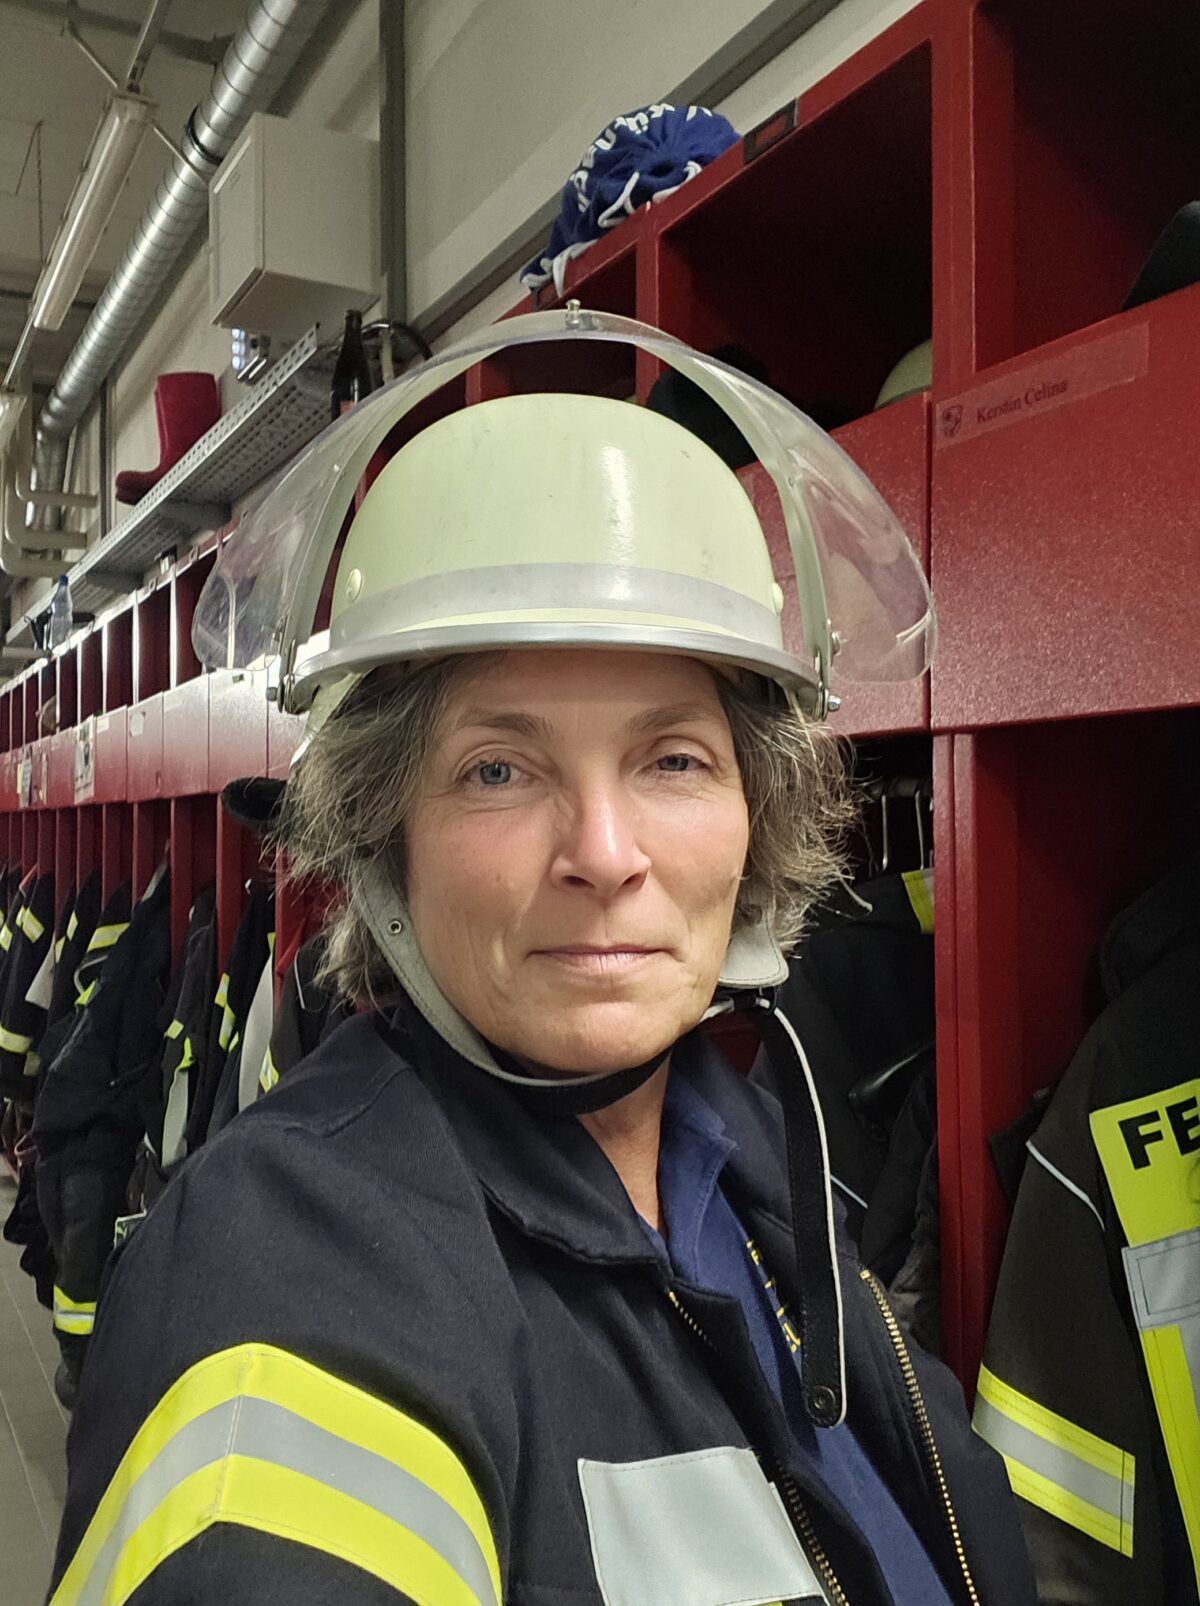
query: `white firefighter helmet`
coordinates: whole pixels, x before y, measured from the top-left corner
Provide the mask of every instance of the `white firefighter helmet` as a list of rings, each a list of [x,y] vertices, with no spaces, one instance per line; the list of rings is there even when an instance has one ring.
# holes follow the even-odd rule
[[[360,675],[383,663],[498,647],[594,645],[682,652],[749,667],[780,685],[810,716],[826,713],[833,654],[843,680],[903,680],[924,672],[933,646],[933,616],[925,577],[898,521],[861,471],[820,428],[772,389],[640,323],[572,308],[509,319],[410,371],[332,424],[253,508],[221,551],[196,610],[192,634],[199,658],[213,668],[278,661],[281,701],[295,711],[338,700]],[[507,348],[550,341],[614,341],[638,348],[682,371],[731,415],[774,482],[788,536],[792,572],[774,575],[762,526],[733,472],[685,427],[648,410],[601,397],[535,393],[464,407],[417,433],[381,472],[351,524],[334,581],[328,631],[314,628],[332,554],[366,464],[385,437],[411,409],[472,365]],[[795,584],[803,641],[795,652],[785,649],[780,622],[783,582]]]

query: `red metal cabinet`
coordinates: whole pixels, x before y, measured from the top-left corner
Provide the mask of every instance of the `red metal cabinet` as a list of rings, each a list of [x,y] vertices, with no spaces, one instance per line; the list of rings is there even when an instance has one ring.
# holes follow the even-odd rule
[[[95,779],[93,801],[103,804],[123,802],[127,796],[127,730],[128,710],[122,707],[110,712],[97,715],[94,728],[94,773]]]
[[[265,672],[223,671],[209,676],[209,764],[207,789],[217,793],[228,781],[244,776],[265,774],[267,765],[268,715]]]
[[[127,719],[128,740],[127,745],[128,795],[131,801],[150,800],[160,797],[163,791],[163,694],[157,694],[129,707]]]
[[[1183,705],[1200,701],[1200,634],[1197,596],[1200,571],[1200,454],[1195,447],[1195,419],[1200,413],[1200,292],[1200,286],[1073,336],[984,375],[965,390],[936,398],[932,468],[932,563],[939,620],[939,646],[931,683],[934,727],[952,729]]]
[[[209,734],[209,676],[199,676],[163,693],[163,740],[164,796],[178,797],[205,792],[208,788]]]

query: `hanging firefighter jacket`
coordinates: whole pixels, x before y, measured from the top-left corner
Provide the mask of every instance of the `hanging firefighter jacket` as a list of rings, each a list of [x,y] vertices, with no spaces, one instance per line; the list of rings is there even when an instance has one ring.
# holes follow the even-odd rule
[[[266,1058],[260,1074],[261,1090],[267,1091],[311,1053],[344,1021],[354,1013],[352,1006],[326,983],[318,980],[318,972],[324,960],[327,943],[324,933],[318,932],[302,944],[286,972]]]
[[[56,1267],[48,1235],[38,1209],[36,1189],[36,1146],[31,1134],[32,1110],[16,1118],[16,1107],[12,1106],[14,1118],[18,1119],[19,1135],[14,1159],[18,1169],[18,1192],[3,1229],[4,1240],[22,1248],[20,1268],[34,1280],[39,1302],[52,1309]],[[31,1002],[41,1003],[41,995],[35,997],[35,990],[49,982],[46,1027],[34,1050],[42,1059],[49,1041],[52,1045],[54,1019],[53,1002],[61,965],[66,959],[68,935],[76,921],[76,892],[73,885],[63,903],[56,928],[53,947],[27,995]],[[39,1080],[34,1078],[34,1099]]]
[[[54,1309],[55,1330],[69,1374],[76,1378],[93,1324],[101,1274],[112,1247],[114,1222],[123,1211],[136,1148],[144,1128],[140,1105],[142,1081],[152,1066],[163,1028],[158,1016],[165,997],[170,965],[169,888],[165,867],[159,870],[125,928],[111,936],[98,927],[86,958],[103,955],[102,969],[85,985],[67,1040],[47,1066],[37,1102],[34,1131],[38,1146],[38,1202],[59,1267]]]
[[[38,1064],[36,1048],[46,1020],[49,991],[44,1006],[30,1000],[29,992],[47,959],[53,962],[55,903],[53,874],[44,874],[35,880],[14,919],[0,1011],[0,1095],[32,1108]]]
[[[58,931],[56,943],[56,968],[47,1024],[48,1031],[73,1010],[81,989],[76,976],[101,923],[101,873],[95,868],[84,880],[74,898],[65,927]],[[127,924],[129,917],[129,890],[127,884],[118,895],[120,902],[113,902],[114,926]],[[102,937],[103,946],[96,952],[105,952],[110,944]]]
[[[845,1203],[848,1228],[862,1249],[864,1263],[888,1284],[899,1271],[913,1242],[919,1193],[936,1132],[934,1033],[932,874],[917,870],[875,878],[851,889],[842,887],[819,912],[789,967],[789,977],[780,990],[780,1004],[802,1037],[825,1119],[831,1173]],[[751,1077],[770,1085],[770,1069],[761,1055]],[[926,1256],[926,1272],[937,1269]]]
[[[17,922],[36,879],[31,871],[16,887],[13,893],[10,907],[0,928],[0,1001],[5,996],[18,930]]]
[[[145,1079],[143,1111],[146,1138],[136,1193],[144,1208],[154,1203],[173,1170],[187,1153],[184,1134],[195,1082],[201,1078],[211,1030],[211,1015],[216,987],[216,936],[215,891],[211,886],[200,892],[193,902],[181,954],[170,984],[157,1073]]]
[[[207,1044],[199,1073],[190,1077],[190,1096],[184,1133],[184,1153],[192,1153],[204,1143],[212,1116],[217,1092],[230,1053],[236,1050],[256,986],[270,953],[270,935],[274,929],[274,901],[272,888],[254,882],[237,928],[227,966],[218,983],[211,1010]]]
[[[1031,1140],[1001,1269],[975,1407],[975,1429],[1005,1456],[1046,1606],[1196,1606],[1200,1568],[1200,1074],[1200,863],[1199,856],[1153,888],[1114,923],[1101,949],[1101,972],[1109,1004],[1080,1047]]]
[[[216,1093],[206,1139],[211,1139],[239,1113],[257,1098],[261,1090],[261,1077],[268,1053],[274,1013],[275,974],[274,963],[276,933],[268,933],[268,954],[254,989],[243,1026],[231,1046]]]

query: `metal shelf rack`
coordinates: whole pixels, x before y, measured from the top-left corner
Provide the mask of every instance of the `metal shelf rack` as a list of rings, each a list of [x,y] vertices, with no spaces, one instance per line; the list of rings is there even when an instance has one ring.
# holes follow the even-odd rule
[[[329,418],[329,383],[337,347],[321,344],[316,324],[254,384],[249,394],[214,425],[122,522],[92,546],[68,572],[73,604],[78,611],[97,612],[119,594],[136,589],[149,569],[165,553],[202,530],[219,528],[230,520],[234,503],[263,483],[320,432]],[[33,639],[29,615],[14,622],[6,638],[10,646],[26,645]]]

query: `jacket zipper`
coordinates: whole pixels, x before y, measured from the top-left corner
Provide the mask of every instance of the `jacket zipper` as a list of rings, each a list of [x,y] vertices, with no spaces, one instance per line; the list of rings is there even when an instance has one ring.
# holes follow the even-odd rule
[[[926,1459],[940,1494],[944,1514],[971,1606],[981,1606],[980,1598],[974,1585],[941,1461],[918,1380],[903,1336],[881,1286],[873,1274],[865,1268],[860,1268],[860,1277],[870,1290],[885,1322],[902,1374]]]
[[[776,1465],[774,1483],[780,1493],[793,1526],[799,1538],[804,1552],[820,1581],[830,1606],[850,1606],[849,1600],[842,1588],[816,1532],[798,1487],[781,1466]],[[672,1288],[666,1290],[671,1305],[694,1336],[715,1355],[719,1355],[716,1346]]]

